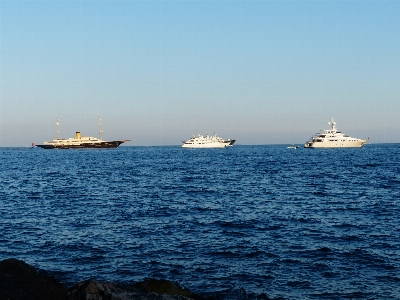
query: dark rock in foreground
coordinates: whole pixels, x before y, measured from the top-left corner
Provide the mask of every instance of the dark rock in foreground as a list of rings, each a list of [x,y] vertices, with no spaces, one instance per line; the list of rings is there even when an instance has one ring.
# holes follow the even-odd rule
[[[27,299],[32,300],[63,300],[67,299],[67,294],[68,290],[66,286],[58,281],[57,279],[43,271],[39,271],[22,261],[15,259],[7,259],[0,262],[0,300],[23,300]]]
[[[179,296],[186,298],[197,300],[202,300],[203,298],[199,296],[194,294],[188,289],[184,289],[172,282],[167,280],[148,279],[134,284],[133,283],[133,287],[146,293],[165,294],[173,296]]]
[[[62,283],[55,278],[44,271],[38,270],[22,261],[15,259],[7,259],[0,262],[0,300],[88,300],[126,300],[130,299],[141,300],[203,300],[204,298],[189,291],[172,282],[167,280],[147,279],[141,282],[130,284],[121,284],[109,282],[100,282],[93,280],[88,280],[77,284],[69,289]],[[243,300],[247,296],[242,292],[238,299]],[[221,299],[225,298],[225,294]]]
[[[181,288],[171,281],[164,280],[148,279],[148,280],[130,285],[125,285],[108,282],[100,282],[93,280],[88,280],[80,283],[73,287],[68,294],[68,300],[79,300],[83,299],[92,300],[122,300],[129,299],[152,300],[183,300],[188,299],[199,300],[204,299],[199,296],[192,294],[189,290]]]

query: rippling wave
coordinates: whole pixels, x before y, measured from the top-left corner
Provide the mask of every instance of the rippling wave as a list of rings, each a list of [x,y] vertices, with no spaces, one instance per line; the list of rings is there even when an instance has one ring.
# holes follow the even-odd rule
[[[223,149],[182,149],[178,147],[125,147],[103,150],[54,150],[1,148],[0,233],[0,259],[15,257],[37,267],[48,270],[70,285],[89,278],[113,281],[137,281],[147,277],[163,278],[176,281],[195,292],[213,292],[234,287],[243,287],[251,298],[303,299],[400,299],[400,148],[399,144],[367,145],[360,149],[288,149],[284,146],[236,146]]]

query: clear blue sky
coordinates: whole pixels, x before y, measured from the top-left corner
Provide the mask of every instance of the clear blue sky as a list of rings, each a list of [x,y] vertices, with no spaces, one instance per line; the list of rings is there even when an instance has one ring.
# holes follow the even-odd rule
[[[334,118],[339,130],[353,137],[370,138],[371,143],[400,142],[400,1],[223,1],[215,0],[111,1],[60,0],[40,1],[0,0],[0,146],[24,146],[49,140],[57,136],[55,121],[57,115],[60,121],[60,137],[73,137],[78,130],[84,135],[98,136],[97,117],[101,115],[104,140],[131,139],[130,145],[175,145],[197,133],[210,134],[216,131],[222,138],[236,138],[238,144],[304,143],[313,133],[328,128],[327,122]]]

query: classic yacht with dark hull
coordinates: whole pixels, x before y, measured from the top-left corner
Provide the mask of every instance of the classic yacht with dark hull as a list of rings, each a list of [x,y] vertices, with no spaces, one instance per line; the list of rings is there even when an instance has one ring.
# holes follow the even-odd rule
[[[224,148],[228,146],[233,146],[236,140],[234,139],[229,139],[225,140],[219,137],[218,137],[216,133],[215,132],[213,136],[208,136],[210,135],[203,136],[199,134],[195,137],[195,136],[188,140],[183,142],[182,148]]]
[[[332,117],[332,121],[327,124],[331,126],[331,129],[322,131],[314,136],[308,141],[304,145],[305,148],[358,148],[363,146],[369,140],[365,140],[351,137],[338,131],[337,132],[336,124]]]
[[[115,148],[119,147],[123,143],[129,141],[129,140],[106,141],[101,138],[103,131],[100,123],[101,119],[99,117],[99,125],[100,131],[99,129],[100,138],[98,138],[87,136],[82,136],[80,132],[76,132],[75,138],[71,138],[63,139],[59,138],[59,128],[58,130],[59,123],[57,118],[56,124],[58,132],[58,137],[49,142],[45,142],[41,145],[35,145],[38,147],[45,149],[69,149],[92,148]]]

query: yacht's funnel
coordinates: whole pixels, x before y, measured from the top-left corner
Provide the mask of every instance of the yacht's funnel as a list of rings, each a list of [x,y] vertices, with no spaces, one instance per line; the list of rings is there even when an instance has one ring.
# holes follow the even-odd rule
[[[76,139],[81,139],[81,133],[80,132],[76,132]]]

